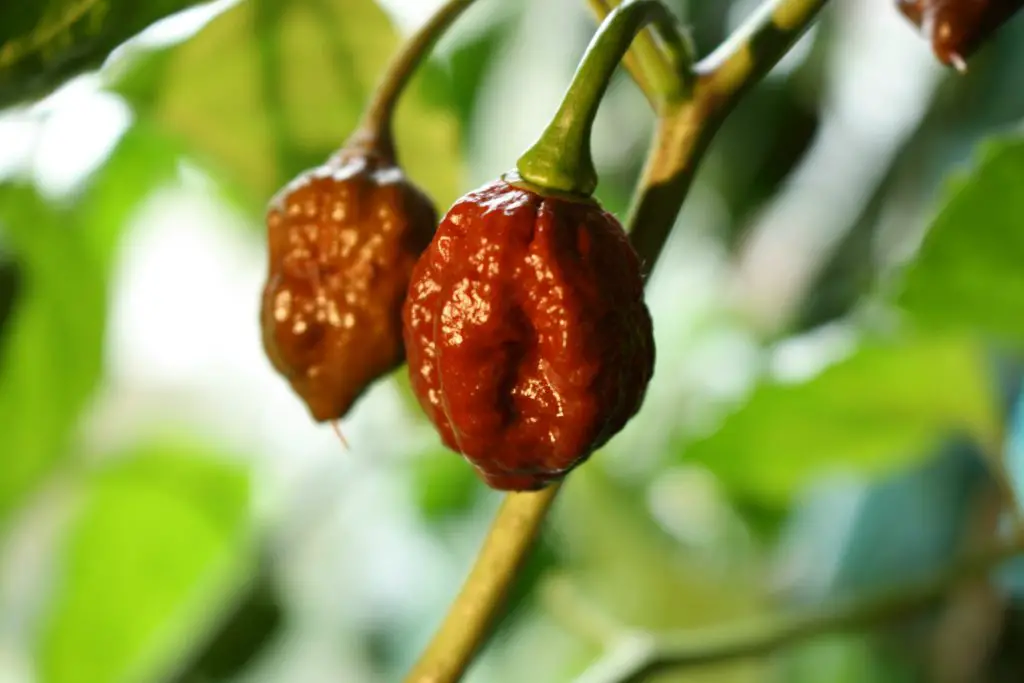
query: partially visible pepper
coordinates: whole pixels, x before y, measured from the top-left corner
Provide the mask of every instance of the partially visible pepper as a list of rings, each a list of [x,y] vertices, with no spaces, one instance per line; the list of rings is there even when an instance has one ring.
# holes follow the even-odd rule
[[[404,359],[401,310],[414,264],[436,230],[437,213],[430,199],[406,178],[396,159],[392,122],[398,101],[418,65],[426,59],[434,43],[475,0],[446,0],[394,57],[363,115],[362,122],[343,147],[322,166],[302,173],[273,197],[266,217],[269,253],[269,271],[261,302],[262,343],[273,366],[286,378],[317,421],[335,421],[344,416],[373,381],[399,367]]]
[[[398,367],[405,360],[401,332],[401,309],[412,268],[434,232],[437,214],[429,198],[407,180],[389,154],[353,143],[323,166],[301,174],[272,200],[267,216],[269,272],[262,299],[261,315],[264,349],[275,368],[285,376],[319,422],[340,419],[374,380]]]
[[[639,260],[618,221],[592,200],[540,194],[513,178],[494,181],[462,198],[451,208],[413,274],[405,310],[405,336],[411,380],[416,395],[447,446],[465,455],[491,487],[504,490],[536,489],[558,480],[616,434],[640,407],[653,370],[654,350],[651,319],[644,302]]]
[[[897,0],[897,5],[902,14],[918,27],[924,36],[932,42],[933,51],[941,62],[962,71],[966,70],[966,60],[1001,26],[1024,6],[1024,0]]]

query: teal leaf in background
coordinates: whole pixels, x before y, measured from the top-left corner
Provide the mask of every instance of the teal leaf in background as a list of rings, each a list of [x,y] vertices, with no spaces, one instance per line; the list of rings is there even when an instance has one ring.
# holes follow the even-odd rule
[[[143,3],[132,0],[41,0],[37,2],[0,2],[0,108],[42,97],[75,75],[99,66],[116,47],[158,20],[189,6],[200,4],[201,0],[149,0]]]
[[[930,227],[916,256],[908,265],[896,295],[897,304],[921,327],[928,330],[968,332],[986,339],[1024,347],[1024,171],[1024,137],[991,141],[986,144],[977,167],[951,185],[948,198]]]
[[[298,172],[323,162],[352,133],[374,88],[400,41],[385,12],[373,0],[249,0],[222,13],[181,45],[135,55],[128,67],[111,76],[112,87],[127,98],[141,120],[174,136],[212,175],[238,192],[251,212],[260,214],[271,195]],[[414,79],[399,105],[396,122],[399,158],[412,180],[422,185],[442,209],[462,192],[459,125],[444,72],[429,66]]]
[[[922,338],[892,343],[866,342],[850,356],[803,383],[780,383],[765,379],[710,436],[680,445],[681,456],[710,468],[732,493],[764,504],[785,505],[808,484],[827,473],[877,478],[906,468],[929,456],[929,446],[952,433],[965,433],[987,448],[999,443],[999,413],[988,367],[979,348],[959,338]]]
[[[68,533],[61,569],[38,644],[39,683],[125,683],[165,679],[184,652],[197,649],[225,606],[233,599],[253,572],[248,546],[249,483],[245,470],[222,459],[221,454],[189,446],[145,446],[88,477],[82,510]]]
[[[1018,502],[1024,501],[1024,392],[1017,397],[1012,413],[1009,417],[1009,426],[1007,432],[1007,438],[1005,462],[1006,476]]]

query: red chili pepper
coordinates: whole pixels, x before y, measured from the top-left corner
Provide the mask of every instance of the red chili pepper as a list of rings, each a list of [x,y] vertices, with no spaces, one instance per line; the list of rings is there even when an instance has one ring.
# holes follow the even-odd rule
[[[414,271],[404,312],[404,332],[412,385],[419,400],[447,446],[465,455],[491,487],[503,490],[539,489],[563,477],[616,434],[639,409],[653,370],[654,350],[651,318],[644,302],[640,263],[619,222],[592,200],[546,196],[499,179],[465,196],[451,208]]]
[[[414,263],[429,242],[436,225],[436,212],[428,197],[410,183],[389,157],[356,148],[344,151],[323,166],[300,175],[274,198],[268,211],[269,273],[262,300],[261,318],[264,347],[271,362],[306,403],[316,421],[340,419],[374,380],[398,367],[404,359],[401,329],[401,309]]]
[[[1024,6],[1024,0],[897,0],[898,9],[920,29],[923,35],[932,41],[933,50],[940,61],[961,71],[966,70],[966,60],[999,28]]]

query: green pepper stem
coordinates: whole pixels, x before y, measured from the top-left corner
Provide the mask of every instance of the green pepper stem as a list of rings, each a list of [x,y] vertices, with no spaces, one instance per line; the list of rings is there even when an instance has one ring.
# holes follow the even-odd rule
[[[597,111],[614,71],[625,56],[637,34],[649,23],[654,23],[676,62],[675,67],[679,76],[675,92],[666,93],[666,102],[677,102],[688,97],[692,77],[690,69],[692,52],[674,16],[660,0],[628,0],[609,14],[592,40],[554,118],[535,144],[521,156],[517,163],[518,174],[526,181],[543,189],[589,197],[597,187],[597,175],[591,153],[590,138]]]
[[[382,154],[394,159],[393,124],[394,114],[399,98],[419,65],[426,59],[436,42],[468,7],[473,4],[474,0],[449,0],[418,30],[408,40],[389,65],[370,102],[364,113],[361,124],[350,138],[347,146],[369,147]]]

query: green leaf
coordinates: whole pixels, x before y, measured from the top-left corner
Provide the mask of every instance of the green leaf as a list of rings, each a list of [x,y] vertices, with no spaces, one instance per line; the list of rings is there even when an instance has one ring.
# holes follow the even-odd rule
[[[832,683],[909,683],[916,679],[908,665],[885,652],[867,635],[828,635],[820,639],[813,639],[794,648],[781,662],[782,672],[780,679],[796,683],[815,683],[826,680]]]
[[[51,0],[35,2],[0,2],[0,108],[44,96],[75,75],[99,66],[116,47],[158,20],[191,5],[199,4],[200,0],[150,0],[146,2],[131,0]]]
[[[322,163],[352,132],[373,89],[400,41],[386,14],[371,0],[248,0],[223,13],[183,44],[143,55],[113,83],[143,118],[174,134],[195,157],[219,179],[241,189],[250,209],[261,212],[267,200],[281,185],[305,168]],[[460,192],[459,126],[451,108],[444,74],[428,65],[414,80],[400,102],[396,123],[400,159],[411,177],[444,206]]]
[[[485,488],[471,465],[459,455],[446,449],[437,449],[414,457],[412,464],[412,481],[414,498],[423,516],[428,520],[437,521],[467,513],[479,499]]]
[[[216,628],[216,633],[204,643],[202,650],[196,653],[189,664],[185,673],[174,678],[172,683],[187,683],[197,681],[223,681],[232,679],[243,674],[244,670],[272,643],[286,625],[285,610],[280,593],[268,566],[270,562],[264,562],[264,567],[247,586],[230,613]]]
[[[976,168],[968,175],[951,184],[949,196],[930,228],[916,257],[908,266],[897,294],[897,302],[923,329],[964,331],[1017,346],[1024,344],[1024,223],[1024,138],[1017,137],[988,142]]]
[[[103,338],[106,306],[105,295],[106,274],[98,252],[86,233],[78,228],[71,214],[49,204],[28,186],[0,185],[0,233],[14,258],[18,274],[18,290],[0,346],[0,451],[5,465],[0,469],[0,520],[60,454],[80,411],[101,375]]]
[[[897,343],[866,342],[850,356],[805,382],[788,384],[764,380],[712,435],[682,446],[683,457],[705,464],[735,493],[764,504],[783,505],[815,478],[830,473],[876,478],[910,466],[929,456],[929,445],[954,432],[964,432],[986,446],[999,443],[999,418],[992,381],[981,350],[971,343],[951,338],[923,338]]]
[[[33,188],[23,185],[0,185],[0,238],[6,251],[0,266],[0,402],[0,455],[5,465],[0,470],[0,521],[67,450],[68,440],[83,408],[101,378],[109,274],[122,231],[133,212],[152,190],[176,175],[177,154],[167,143],[141,127],[133,127],[123,136],[109,158],[72,202],[63,205],[41,198]]]
[[[40,683],[121,683],[164,679],[172,666],[208,632],[252,569],[247,562],[248,477],[240,468],[211,453],[191,447],[155,446],[140,448],[125,459],[93,475],[88,482],[84,506],[69,535],[61,574],[38,645]]]
[[[21,284],[21,270],[18,264],[14,259],[0,251],[0,350],[2,350],[4,342],[4,333],[16,302]]]

